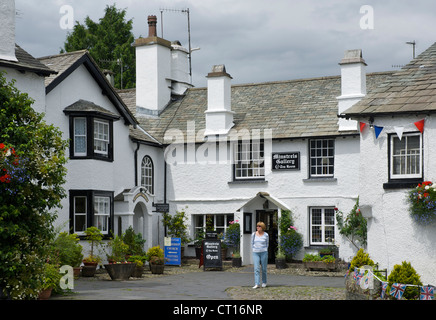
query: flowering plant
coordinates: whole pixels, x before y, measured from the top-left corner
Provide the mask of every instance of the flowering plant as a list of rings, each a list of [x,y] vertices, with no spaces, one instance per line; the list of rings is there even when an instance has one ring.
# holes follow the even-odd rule
[[[430,181],[425,181],[421,184],[418,184],[418,186],[409,191],[407,199],[409,203],[409,210],[410,214],[414,220],[420,223],[425,224],[433,223],[436,219],[436,184],[434,184]]]
[[[303,238],[302,234],[298,232],[294,224],[291,211],[283,210],[280,218],[278,222],[279,222],[280,236],[279,241],[280,251],[284,253],[287,258],[291,259],[299,251],[300,251],[303,246]]]
[[[337,224],[338,225],[339,233],[344,236],[358,249],[361,247],[365,247],[367,243],[367,220],[363,216],[359,207],[359,198],[358,198],[353,208],[346,217],[338,208],[335,208]]]
[[[11,183],[12,179],[11,172],[12,167],[18,165],[18,158],[14,149],[5,145],[4,143],[0,143],[0,182],[3,183]],[[11,156],[15,157],[11,160]]]
[[[234,248],[234,253],[238,253],[239,251],[240,237],[241,239],[240,228],[239,220],[229,221],[229,226],[226,231],[225,236],[225,242],[227,246],[235,247]]]

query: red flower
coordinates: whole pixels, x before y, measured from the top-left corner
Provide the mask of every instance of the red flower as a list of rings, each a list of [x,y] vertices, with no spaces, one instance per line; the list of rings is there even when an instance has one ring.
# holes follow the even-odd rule
[[[5,145],[2,143],[0,143],[0,149],[4,149]]]
[[[424,186],[431,185],[432,185],[432,182],[430,181],[425,181],[422,183]]]
[[[425,192],[427,193],[424,193],[423,195],[425,198],[429,196],[429,193]]]

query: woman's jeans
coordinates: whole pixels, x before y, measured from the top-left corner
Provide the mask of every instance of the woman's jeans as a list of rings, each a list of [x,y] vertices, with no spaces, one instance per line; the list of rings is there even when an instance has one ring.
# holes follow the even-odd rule
[[[266,251],[264,252],[253,252],[254,273],[255,279],[255,285],[260,285],[260,268],[262,268],[262,283],[266,284],[267,282],[267,272],[268,252]]]

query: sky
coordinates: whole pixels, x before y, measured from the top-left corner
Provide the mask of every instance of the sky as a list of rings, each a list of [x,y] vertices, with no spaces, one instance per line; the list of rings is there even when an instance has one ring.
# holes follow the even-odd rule
[[[126,10],[126,18],[133,20],[133,33],[135,38],[148,36],[147,15],[156,15],[158,19],[158,35],[170,41],[178,40],[188,49],[188,16],[185,9],[189,9],[191,47],[201,49],[192,52],[192,80],[195,87],[203,87],[207,85],[206,75],[211,71],[213,65],[224,64],[228,73],[233,77],[232,84],[254,83],[339,75],[341,70],[338,64],[344,55],[345,50],[362,49],[363,57],[368,65],[367,72],[390,71],[408,63],[413,57],[413,46],[405,42],[416,41],[416,56],[436,42],[436,1],[432,0],[145,0],[119,0],[115,1],[97,0],[42,0],[38,1],[16,0],[16,42],[33,56],[38,57],[60,53],[69,30],[67,16],[83,24],[87,16],[96,21],[102,17],[106,6],[115,4],[117,8]],[[61,11],[66,4],[70,11]]]

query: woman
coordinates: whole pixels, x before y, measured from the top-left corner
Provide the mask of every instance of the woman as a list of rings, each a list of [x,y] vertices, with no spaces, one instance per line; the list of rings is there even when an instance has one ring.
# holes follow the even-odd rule
[[[266,227],[263,222],[258,222],[256,226],[257,231],[253,233],[251,241],[253,254],[254,269],[255,281],[255,285],[253,289],[259,288],[260,284],[260,265],[262,268],[262,287],[266,287],[267,283],[267,267],[268,257],[269,235],[265,231]]]

